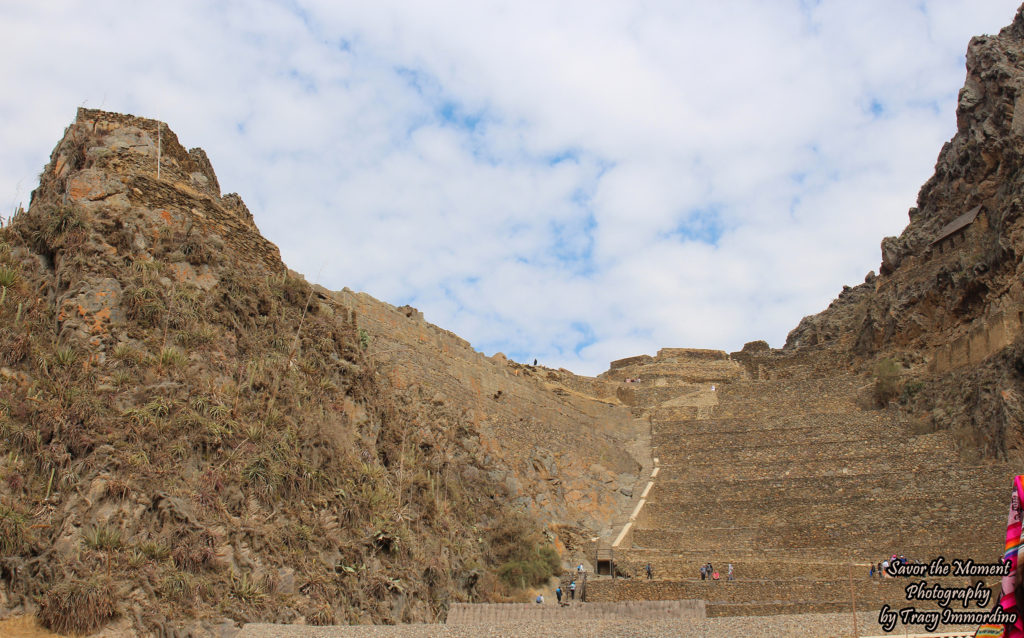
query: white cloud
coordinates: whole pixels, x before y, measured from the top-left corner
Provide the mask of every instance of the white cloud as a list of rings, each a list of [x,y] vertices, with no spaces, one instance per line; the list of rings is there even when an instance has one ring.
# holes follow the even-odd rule
[[[953,134],[955,97],[964,77],[963,54],[970,36],[999,29],[1013,18],[1015,1],[851,2],[593,3],[373,2],[179,2],[125,9],[121,3],[67,1],[0,5],[0,137],[0,212],[25,201],[54,144],[80,104],[165,119],[185,144],[207,149],[225,191],[240,192],[289,265],[328,286],[358,288],[391,302],[418,304],[428,319],[484,348],[589,373],[603,370],[609,360],[669,346],[735,347],[764,337],[777,347],[802,316],[823,309],[844,283],[856,283],[879,262],[879,239],[899,232],[943,142]]]

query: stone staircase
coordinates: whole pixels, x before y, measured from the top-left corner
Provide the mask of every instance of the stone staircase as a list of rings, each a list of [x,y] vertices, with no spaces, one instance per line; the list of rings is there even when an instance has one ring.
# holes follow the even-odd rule
[[[640,378],[619,396],[651,421],[653,453],[660,461],[661,472],[625,544],[614,550],[618,571],[630,577],[595,579],[589,584],[588,601],[703,599],[708,617],[850,611],[852,598],[860,611],[877,610],[882,606],[931,608],[929,601],[906,601],[907,578],[868,579],[868,566],[896,553],[925,562],[940,556],[994,563],[1001,555],[1012,468],[1000,463],[974,467],[961,463],[948,431],[914,436],[893,422],[890,412],[859,408],[857,397],[865,392],[865,378],[825,372],[811,358],[790,369],[759,365],[755,372],[721,352],[671,349],[650,357],[621,361],[603,376],[611,379]],[[960,587],[981,580],[995,589],[999,579],[928,578],[928,582]],[[722,581],[700,581],[698,567],[709,561],[721,572]],[[643,565],[652,564],[654,580],[643,578]],[[736,580],[726,581],[727,564],[733,563]]]

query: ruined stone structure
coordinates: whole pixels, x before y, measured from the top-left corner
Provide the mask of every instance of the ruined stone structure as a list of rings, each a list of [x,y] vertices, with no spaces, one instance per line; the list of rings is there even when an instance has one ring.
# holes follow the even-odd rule
[[[452,624],[557,616],[530,606],[461,607],[473,598],[483,571],[469,564],[489,520],[453,520],[442,497],[450,481],[480,503],[512,505],[547,524],[547,539],[575,564],[586,556],[620,577],[591,574],[585,593],[595,607],[570,611],[578,618],[743,616],[903,607],[905,579],[868,580],[868,565],[895,553],[926,562],[938,556],[991,563],[1001,555],[1008,486],[1024,451],[1024,212],[1020,184],[1024,182],[1024,12],[1007,29],[971,42],[954,138],[945,146],[901,237],[883,239],[880,272],[843,291],[825,312],[802,320],[779,352],[758,341],[735,353],[678,348],[617,360],[597,379],[482,355],[457,335],[430,324],[416,308],[391,306],[362,293],[308,286],[286,268],[237,195],[223,195],[205,152],[183,148],[167,126],[152,120],[82,109],[51,158],[5,263],[27,282],[0,327],[2,397],[20,394],[19,409],[0,413],[8,445],[0,489],[5,521],[23,525],[21,558],[44,555],[78,565],[84,527],[114,520],[133,546],[147,540],[155,524],[168,526],[160,542],[191,536],[200,558],[176,554],[176,563],[217,563],[193,573],[223,587],[239,588],[240,574],[274,584],[275,605],[238,607],[237,616],[269,610],[268,622],[337,618],[402,621],[433,619],[452,609]],[[257,454],[284,417],[271,413],[282,376],[253,360],[233,362],[249,333],[262,334],[251,353],[271,352],[275,371],[305,367],[292,388],[317,394],[325,439],[302,453],[322,462],[321,449],[341,450],[354,478],[340,490],[327,490],[318,466],[296,483],[333,508],[312,511],[304,499],[284,499],[259,484],[307,439],[276,440],[273,454]],[[123,451],[115,466],[106,460],[117,448],[101,444],[88,464],[62,468],[52,500],[43,466],[25,469],[20,460],[50,454],[57,465],[94,452],[84,422],[106,418],[93,433],[121,445],[111,421],[190,428],[174,455],[203,437],[188,483],[172,488],[178,465],[151,490],[148,457]],[[144,322],[148,303],[189,311],[202,307],[205,324],[179,336],[218,344],[187,360]],[[0,607],[41,594],[60,579],[48,564],[0,581]],[[440,526],[456,522],[463,538],[416,529],[419,554],[404,555],[410,490]],[[76,414],[66,414],[65,391],[42,398],[29,376],[84,369]],[[900,371],[898,406],[875,406],[868,373],[881,358]],[[317,316],[319,337],[301,346],[320,357],[302,363],[271,328],[279,324],[301,334],[308,310]],[[160,617],[169,597],[125,586],[151,616],[145,626],[170,635],[175,624]],[[47,400],[55,414],[46,449],[37,449],[28,415]],[[59,356],[28,331],[11,329],[25,310],[72,353]],[[366,525],[346,523],[348,493],[364,495]],[[437,474],[424,467],[414,490],[406,479],[406,457],[431,459]],[[243,388],[259,421],[217,423],[235,415]],[[377,521],[373,503],[388,503],[399,533]],[[721,581],[699,580],[698,568],[707,561],[717,566]],[[187,386],[204,378],[216,402]],[[133,393],[114,386],[137,377],[141,390]],[[33,511],[14,512],[26,495],[35,497]],[[949,586],[971,584],[950,576],[929,580]],[[121,584],[137,572],[124,556]],[[149,570],[170,570],[167,560],[151,560]],[[222,487],[198,498],[196,484]],[[346,595],[363,609],[334,605]],[[297,585],[302,570],[323,574]],[[114,474],[133,467],[133,484]],[[223,483],[243,479],[247,494]],[[80,367],[64,363],[84,352]],[[282,482],[295,467],[280,467]]]
[[[622,579],[598,578],[587,583],[589,600],[705,599],[709,616],[849,611],[852,594],[859,610],[905,606],[905,579],[868,580],[869,565],[897,553],[925,562],[939,556],[989,562],[999,557],[1012,466],[995,463],[973,468],[961,464],[948,431],[916,436],[893,422],[893,412],[863,408],[864,378],[836,372],[841,364],[825,352],[806,352],[794,355],[752,347],[736,353],[666,349],[654,357],[636,357],[618,362],[602,378],[641,378],[640,384],[622,384],[634,411],[650,418],[660,471],[632,533],[613,555]],[[699,566],[710,561],[721,574],[720,582],[699,580]],[[655,578],[647,581],[642,568],[651,563]],[[727,582],[727,564],[733,563],[736,581]],[[962,586],[963,578],[935,581]]]
[[[396,308],[365,294],[344,290],[335,293],[316,286],[319,301],[328,309],[355,310],[359,323],[371,337],[370,351],[381,363],[395,389],[460,407],[482,433],[480,454],[498,459],[504,469],[495,471],[495,477],[505,484],[515,501],[533,515],[553,523],[574,524],[609,535],[622,514],[632,506],[634,487],[645,478],[644,469],[650,464],[647,435],[649,425],[635,418],[616,396],[618,383],[574,375],[570,371],[524,365],[509,361],[501,354],[485,357],[463,339],[424,320],[422,314],[410,307]]]
[[[424,400],[458,406],[482,433],[480,454],[495,461],[488,470],[530,514],[548,521],[609,533],[620,512],[630,507],[632,490],[649,456],[644,448],[647,425],[635,420],[615,397],[615,385],[558,371],[516,364],[499,355],[487,358],[459,336],[426,322],[421,313],[410,307],[396,308],[363,293],[315,288],[320,310],[332,316],[355,311],[359,327],[366,331],[370,352],[383,367],[393,388]],[[286,274],[277,247],[261,235],[242,199],[234,194],[221,196],[214,170],[201,148],[186,151],[166,124],[151,119],[81,108],[52,157],[48,175],[65,194],[65,200],[109,225],[117,240],[123,234],[124,254],[138,260],[153,260],[147,248],[167,235],[194,233],[215,244],[220,254],[243,265],[259,264],[272,275]],[[59,301],[62,335],[89,339],[101,353],[109,347],[109,328],[124,326],[121,289],[117,281],[105,277],[68,293]],[[183,252],[166,266],[176,281],[212,291],[220,282],[215,270],[206,264],[194,265]]]
[[[85,587],[108,596],[136,589],[140,564],[154,582],[185,578],[210,596],[169,598],[161,586],[132,596],[119,623],[142,633],[206,635],[213,610],[243,578],[260,592],[220,614],[270,621],[410,622],[442,619],[452,602],[502,599],[518,590],[500,579],[500,566],[513,562],[508,547],[549,566],[549,545],[568,560],[585,560],[585,542],[595,535],[611,535],[639,498],[637,486],[650,473],[649,426],[618,399],[618,383],[482,355],[463,339],[430,323],[415,308],[390,306],[364,294],[313,287],[286,268],[237,195],[221,195],[214,171],[201,149],[185,150],[165,124],[142,118],[81,108],[51,157],[29,207],[0,230],[0,263],[6,279],[0,294],[0,458],[0,528],[17,542],[0,577],[0,615],[60,595],[61,588]],[[103,587],[92,581],[100,544],[88,535],[97,528],[113,536],[119,558],[108,563]],[[103,617],[69,630],[90,631],[111,618]],[[79,614],[64,613],[60,622],[76,622]],[[135,550],[132,565],[119,559]]]

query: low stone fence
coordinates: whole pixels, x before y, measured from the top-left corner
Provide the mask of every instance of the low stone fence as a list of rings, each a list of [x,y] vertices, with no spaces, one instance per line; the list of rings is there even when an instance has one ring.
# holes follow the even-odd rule
[[[620,602],[577,603],[563,606],[548,600],[545,604],[527,603],[455,603],[450,607],[446,623],[450,625],[473,625],[520,621],[552,621],[618,619],[642,619],[705,618],[705,602],[701,600],[633,600]]]

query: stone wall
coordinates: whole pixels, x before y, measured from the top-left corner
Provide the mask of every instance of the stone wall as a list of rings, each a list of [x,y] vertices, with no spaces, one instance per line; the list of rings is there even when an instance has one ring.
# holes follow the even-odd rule
[[[76,203],[86,214],[102,208],[105,215],[125,220],[144,219],[154,235],[134,238],[136,252],[144,258],[148,245],[160,240],[160,233],[194,234],[221,245],[220,253],[248,264],[259,264],[277,275],[284,272],[278,248],[262,236],[246,206],[236,194],[220,195],[218,182],[205,152],[197,148],[186,151],[169,127],[155,120],[95,110],[79,109],[77,117],[54,152],[43,174],[43,184],[63,196],[63,203]],[[158,179],[157,163],[158,155],[160,168]]]
[[[1024,305],[1007,299],[1004,303],[992,306],[987,314],[960,328],[959,334],[951,338],[949,343],[935,347],[930,354],[929,371],[933,373],[941,373],[968,365],[975,365],[1014,342],[1024,326]]]
[[[369,340],[369,352],[392,387],[412,401],[441,405],[471,426],[464,437],[479,459],[476,466],[464,468],[463,480],[472,481],[476,472],[488,472],[528,512],[553,524],[611,533],[614,521],[628,515],[634,505],[633,488],[649,472],[648,425],[634,419],[614,396],[620,383],[578,376],[568,371],[520,365],[500,355],[486,357],[454,333],[429,324],[415,308],[398,308],[346,289],[336,293],[316,286],[317,310],[329,315],[355,312],[358,324]],[[187,245],[189,237],[196,237],[216,261],[232,260],[255,276],[285,276],[287,272],[276,246],[261,235],[244,203],[236,194],[223,195],[207,155],[200,149],[186,150],[167,126],[156,120],[81,108],[45,168],[33,207],[73,205],[108,242],[102,258],[120,263],[157,263],[169,287],[172,278],[196,284],[206,292],[218,288],[222,271],[164,247]],[[60,329],[92,335],[99,317],[114,321],[120,292],[104,279],[81,291],[70,291],[58,300]],[[92,302],[99,297],[112,301],[104,305]]]
[[[451,606],[446,623],[450,625],[485,625],[491,623],[532,620],[543,621],[630,619],[648,620],[678,618],[705,618],[705,605],[703,600],[677,600],[626,601],[616,602],[590,602],[582,604],[559,606],[552,600],[540,605],[532,603],[480,604],[455,603]]]
[[[355,311],[359,327],[367,332],[370,352],[395,388],[425,400],[458,406],[480,431],[480,456],[486,465],[496,465],[495,477],[506,485],[513,499],[534,515],[551,522],[579,524],[603,534],[613,534],[617,521],[627,517],[647,477],[649,424],[636,419],[613,395],[618,383],[575,375],[568,371],[518,364],[499,354],[487,357],[457,335],[425,321],[422,314],[409,306],[397,308],[365,294],[346,289],[335,292],[316,286],[317,298],[325,312]]]

